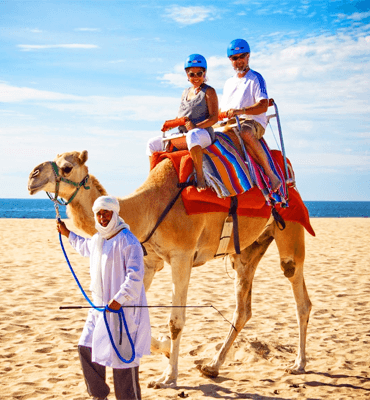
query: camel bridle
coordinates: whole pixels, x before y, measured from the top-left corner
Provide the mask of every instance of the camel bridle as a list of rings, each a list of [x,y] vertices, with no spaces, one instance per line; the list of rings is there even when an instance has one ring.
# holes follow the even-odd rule
[[[65,206],[72,202],[75,197],[80,189],[82,187],[87,190],[91,188],[86,184],[89,178],[88,174],[83,178],[81,182],[75,182],[64,177],[59,174],[58,166],[54,161],[50,161],[55,177],[55,193],[54,197],[48,192],[46,192],[49,198],[55,203]],[[64,182],[77,188],[67,202],[63,198],[58,199],[59,192],[60,182]]]

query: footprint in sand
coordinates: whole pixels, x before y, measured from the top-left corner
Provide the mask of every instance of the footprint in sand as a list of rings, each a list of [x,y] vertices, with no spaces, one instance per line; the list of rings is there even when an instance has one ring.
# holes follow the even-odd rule
[[[53,348],[51,347],[45,347],[47,348],[43,348],[35,350],[36,353],[41,353],[46,354],[44,353],[49,353],[51,352]]]

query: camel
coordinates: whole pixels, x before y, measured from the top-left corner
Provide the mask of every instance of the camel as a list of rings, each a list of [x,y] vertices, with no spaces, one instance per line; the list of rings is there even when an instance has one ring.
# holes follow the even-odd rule
[[[241,254],[235,254],[234,246],[232,238],[227,249],[235,274],[235,287],[236,305],[231,326],[223,345],[211,362],[200,367],[201,373],[209,377],[217,377],[228,352],[238,334],[252,315],[251,306],[252,283],[257,266],[270,244],[275,239],[279,252],[281,269],[290,282],[294,294],[299,331],[299,341],[298,352],[294,365],[287,371],[296,374],[304,372],[306,363],[306,334],[311,306],[304,279],[303,269],[305,252],[304,226],[294,222],[287,222],[284,230],[277,229],[276,224],[264,218],[239,217],[240,246]],[[172,267],[172,306],[185,306],[192,267],[198,267],[213,259],[219,244],[222,227],[227,214],[222,212],[191,215],[187,215],[180,197],[145,246],[148,254],[144,257],[145,267],[144,289],[149,289],[155,274],[163,268],[165,261]],[[119,198],[121,216],[130,226],[133,233],[141,242],[145,240],[166,206],[178,192],[178,178],[170,159],[165,159],[151,170],[146,181],[133,193],[123,198]],[[87,179],[86,187],[81,188],[67,207],[67,213],[77,227],[92,236],[95,232],[92,206],[96,198],[107,193],[95,176],[89,175],[87,165],[88,151],[62,153],[55,158],[54,164],[60,176],[77,183]],[[168,326],[170,337],[166,340],[152,339],[152,352],[163,352],[169,359],[168,364],[161,376],[155,381],[148,385],[152,387],[172,387],[177,386],[179,349],[186,316],[185,308],[177,307],[171,309]],[[51,162],[47,161],[35,167],[29,176],[28,189],[31,196],[42,190],[52,193],[56,191],[56,175]],[[61,181],[59,185],[59,195],[64,199],[70,199],[76,188],[69,183]]]

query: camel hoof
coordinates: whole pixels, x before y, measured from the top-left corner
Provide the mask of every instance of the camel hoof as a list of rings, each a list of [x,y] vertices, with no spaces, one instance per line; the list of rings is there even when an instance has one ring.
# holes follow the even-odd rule
[[[285,372],[292,375],[296,375],[305,374],[305,369],[303,368],[297,368],[291,367],[293,368],[289,368],[285,369]]]
[[[196,367],[200,372],[203,375],[210,378],[215,378],[217,377],[219,373],[217,369],[206,365],[202,366],[201,365],[197,365]]]
[[[159,383],[155,381],[152,381],[148,383],[147,388],[160,389],[160,383]]]
[[[174,388],[178,387],[177,386],[176,382],[166,383],[159,382],[155,381],[151,381],[147,386],[148,388],[159,389]]]

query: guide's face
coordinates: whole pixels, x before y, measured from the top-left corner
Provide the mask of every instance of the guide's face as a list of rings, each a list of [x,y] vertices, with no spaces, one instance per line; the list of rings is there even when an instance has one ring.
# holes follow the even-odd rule
[[[109,210],[99,210],[96,215],[98,221],[101,226],[106,227],[109,223],[111,220],[113,215],[113,211]]]

